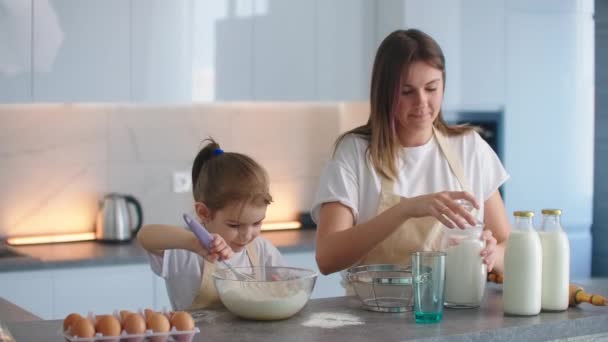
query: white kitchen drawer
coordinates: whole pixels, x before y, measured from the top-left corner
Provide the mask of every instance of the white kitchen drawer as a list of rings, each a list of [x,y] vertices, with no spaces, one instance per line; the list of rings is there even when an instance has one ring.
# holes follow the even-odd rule
[[[84,314],[90,311],[107,314],[119,309],[135,310],[154,307],[154,276],[147,264],[78,268],[55,271],[53,276],[54,284],[54,293],[55,303],[53,312],[54,318],[62,318],[73,311]]]
[[[29,271],[27,272],[6,272],[0,273],[0,296],[11,302],[44,319],[53,319],[53,299],[52,276],[51,271]]]

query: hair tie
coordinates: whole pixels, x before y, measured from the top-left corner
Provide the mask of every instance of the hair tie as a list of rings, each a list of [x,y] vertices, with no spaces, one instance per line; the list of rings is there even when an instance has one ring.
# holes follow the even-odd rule
[[[213,155],[217,156],[218,155],[223,154],[224,152],[221,148],[217,148],[213,151]]]

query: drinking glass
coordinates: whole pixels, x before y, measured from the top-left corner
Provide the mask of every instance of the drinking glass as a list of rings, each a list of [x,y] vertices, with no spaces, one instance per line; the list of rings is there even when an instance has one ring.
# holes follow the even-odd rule
[[[426,252],[413,252],[411,259],[414,296],[414,314],[416,323],[437,323],[442,320],[443,312],[445,273],[445,261],[446,253],[442,252]]]

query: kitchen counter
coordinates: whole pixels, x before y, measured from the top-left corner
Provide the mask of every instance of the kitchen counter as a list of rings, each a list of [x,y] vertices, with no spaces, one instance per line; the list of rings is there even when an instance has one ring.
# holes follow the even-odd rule
[[[393,314],[370,312],[362,309],[358,300],[353,297],[340,297],[311,300],[301,312],[288,320],[271,322],[260,322],[241,320],[224,310],[195,312],[195,316],[201,332],[195,336],[194,341],[236,341],[240,340],[257,341],[316,341],[351,342],[377,340],[388,341],[527,341],[565,340],[570,337],[578,336],[576,341],[603,341],[608,339],[608,307],[594,307],[586,304],[557,313],[544,313],[531,317],[516,317],[504,316],[502,312],[502,293],[499,286],[492,284],[487,289],[485,301],[479,309],[445,309],[444,319],[440,324],[422,325],[414,323],[412,313]],[[17,341],[63,341],[58,332],[61,325],[60,319],[55,321],[11,322],[7,324]],[[588,291],[604,294],[608,293],[608,279],[594,279],[581,283]]]
[[[1,297],[0,298],[0,322],[18,322],[33,321],[37,321],[41,320],[41,318],[10,302]]]
[[[136,241],[123,244],[111,244],[89,241],[85,242],[78,242],[51,244],[23,246],[11,246],[12,249],[24,255],[22,256],[0,258],[0,272],[66,268],[91,266],[147,263],[148,259],[144,250]],[[282,253],[314,251],[314,242],[315,230],[288,230],[282,231],[263,232],[262,236],[271,241]]]

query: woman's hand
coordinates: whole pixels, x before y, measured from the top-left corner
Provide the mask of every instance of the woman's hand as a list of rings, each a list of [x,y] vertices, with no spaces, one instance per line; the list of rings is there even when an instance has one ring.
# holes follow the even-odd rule
[[[213,239],[211,243],[210,249],[208,250],[201,244],[197,238],[193,235],[194,242],[194,246],[193,251],[198,254],[202,256],[206,261],[213,263],[217,261],[225,260],[230,258],[234,253],[230,247],[220,235],[216,234],[211,234]]]
[[[432,216],[436,218],[448,228],[454,228],[457,226],[463,230],[467,224],[474,225],[477,223],[476,218],[463,206],[456,201],[459,200],[465,200],[479,210],[479,205],[473,195],[467,192],[461,191],[445,191],[409,198],[402,198],[402,203],[405,202],[405,206],[409,217],[417,217]]]
[[[495,252],[497,247],[497,241],[493,234],[491,230],[487,229],[482,232],[481,240],[484,241],[486,247],[482,250],[480,254],[483,259],[483,263],[487,265],[487,271],[490,272],[493,270],[494,265],[496,261],[496,256]]]

